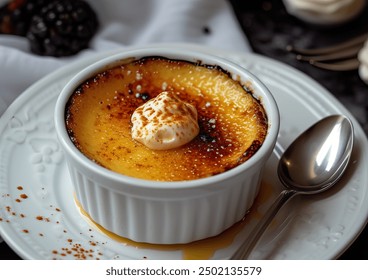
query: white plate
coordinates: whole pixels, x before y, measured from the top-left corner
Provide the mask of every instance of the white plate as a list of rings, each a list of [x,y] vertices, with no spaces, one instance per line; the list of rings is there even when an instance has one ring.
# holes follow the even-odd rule
[[[65,162],[56,138],[53,122],[53,110],[56,99],[61,89],[74,74],[90,63],[107,55],[103,54],[83,59],[53,73],[36,83],[23,93],[8,109],[0,119],[0,234],[9,245],[24,259],[77,259],[81,258],[94,259],[171,259],[204,258],[226,259],[239,245],[281,188],[276,173],[277,158],[297,135],[316,121],[327,115],[339,113],[344,114],[351,118],[355,127],[355,146],[350,165],[344,177],[332,191],[317,196],[296,198],[278,215],[251,257],[259,259],[333,259],[338,257],[354,240],[364,227],[368,216],[368,201],[367,184],[368,148],[366,136],[354,117],[329,93],[317,83],[298,71],[274,60],[251,54],[228,54],[220,51],[206,50],[235,61],[257,75],[271,90],[279,106],[281,115],[281,128],[276,148],[265,169],[262,191],[251,212],[244,221],[217,237],[207,240],[180,246],[149,246],[145,244],[136,244],[111,238],[90,225],[80,213],[74,203],[73,190]]]

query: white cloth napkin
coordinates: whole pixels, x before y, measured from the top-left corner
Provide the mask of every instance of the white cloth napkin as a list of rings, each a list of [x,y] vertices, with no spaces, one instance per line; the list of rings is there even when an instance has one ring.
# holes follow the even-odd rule
[[[33,83],[53,71],[66,64],[94,53],[129,46],[141,46],[154,43],[194,43],[224,50],[245,52],[250,50],[247,40],[240,27],[230,4],[225,0],[104,0],[88,0],[97,13],[101,25],[99,31],[93,39],[89,48],[74,56],[65,58],[43,57],[30,53],[27,40],[21,37],[6,35],[0,35],[0,65],[1,69],[0,80],[0,116],[17,96]],[[0,0],[0,4],[4,4],[5,0]]]

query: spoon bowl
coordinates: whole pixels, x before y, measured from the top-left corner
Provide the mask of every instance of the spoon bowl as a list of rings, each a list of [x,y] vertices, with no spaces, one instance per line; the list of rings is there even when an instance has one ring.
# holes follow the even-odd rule
[[[353,145],[353,129],[350,120],[344,116],[338,115],[334,115],[325,118],[315,124],[308,129],[295,140],[284,153],[279,161],[278,170],[279,179],[287,189],[292,189],[307,194],[311,194],[320,192],[332,186],[342,176],[349,160]]]
[[[291,198],[299,194],[308,195],[320,193],[332,187],[340,179],[347,167],[353,148],[353,126],[351,122],[347,117],[340,115],[333,115],[320,120],[309,128],[296,139],[283,154],[279,162],[277,171],[279,178],[285,189],[282,191],[263,217],[250,234],[248,239],[239,248],[232,257],[232,259],[247,259],[272,220],[284,204]]]

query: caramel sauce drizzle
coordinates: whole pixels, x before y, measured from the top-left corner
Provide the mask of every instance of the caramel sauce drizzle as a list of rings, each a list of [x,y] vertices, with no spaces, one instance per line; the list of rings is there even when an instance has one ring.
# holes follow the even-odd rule
[[[249,220],[255,219],[259,220],[263,215],[259,212],[259,207],[270,199],[273,194],[272,186],[263,182],[261,184],[259,193],[250,209],[241,221],[238,222],[220,234],[216,236],[185,244],[173,244],[167,245],[136,242],[124,237],[118,235],[106,229],[94,221],[89,215],[81,206],[78,200],[75,197],[75,201],[79,211],[86,220],[90,224],[96,229],[107,237],[112,239],[127,246],[130,246],[141,249],[147,249],[165,251],[172,251],[181,250],[183,255],[183,259],[188,260],[210,259],[214,255],[216,251],[227,247],[231,245],[236,237],[247,225]]]

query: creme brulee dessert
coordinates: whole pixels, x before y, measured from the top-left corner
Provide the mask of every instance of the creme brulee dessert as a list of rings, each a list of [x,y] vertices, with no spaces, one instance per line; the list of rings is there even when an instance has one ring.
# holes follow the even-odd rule
[[[76,147],[89,158],[107,169],[129,176],[143,179],[161,181],[177,181],[198,179],[221,173],[233,168],[247,160],[260,148],[266,136],[268,127],[267,117],[260,102],[253,97],[251,85],[244,85],[232,78],[230,74],[215,66],[207,66],[179,60],[172,60],[160,57],[148,57],[137,60],[124,62],[119,66],[103,71],[81,84],[70,97],[66,110],[66,123],[69,135]]]

